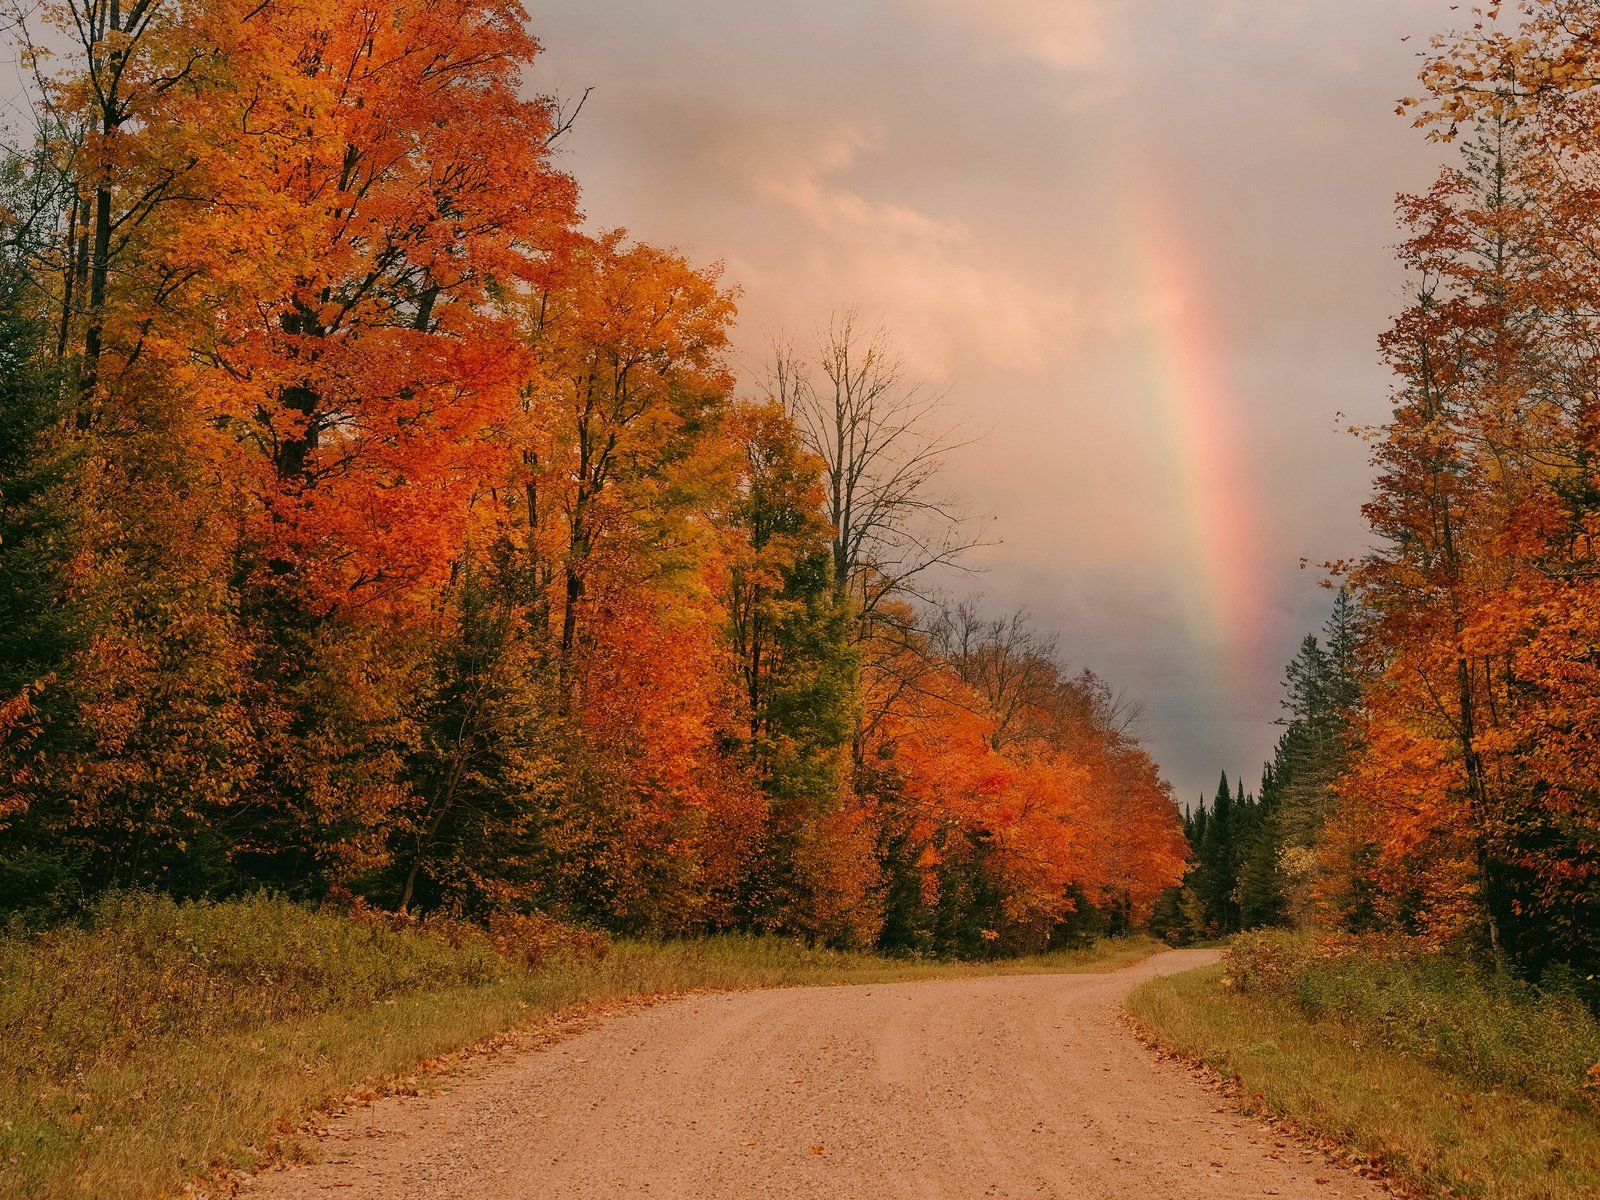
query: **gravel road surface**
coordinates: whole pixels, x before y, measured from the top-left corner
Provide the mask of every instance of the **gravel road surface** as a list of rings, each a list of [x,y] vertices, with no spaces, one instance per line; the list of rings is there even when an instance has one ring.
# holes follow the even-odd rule
[[[383,1099],[330,1121],[318,1164],[263,1173],[248,1192],[252,1200],[338,1197],[353,1200],[635,1200],[766,1200],[1053,1198],[1080,1200],[1169,1200],[1231,1197],[1376,1198],[1380,1188],[1240,1115],[1172,1063],[1158,1063],[1121,1020],[1122,999],[1139,981],[1214,961],[1213,951],[1175,951],[1112,974],[999,977],[694,996],[616,1015],[546,1047],[490,1058],[449,1078],[438,1096]]]

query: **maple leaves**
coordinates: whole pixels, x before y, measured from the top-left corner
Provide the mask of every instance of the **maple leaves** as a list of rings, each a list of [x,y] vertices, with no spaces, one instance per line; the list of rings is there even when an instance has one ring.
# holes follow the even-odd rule
[[[525,72],[539,50],[520,6],[495,0],[136,1],[58,0],[51,18],[81,44],[43,84],[53,120],[25,177],[45,195],[16,267],[25,283],[28,375],[50,403],[4,415],[5,496],[39,496],[0,515],[26,552],[0,679],[0,866],[48,860],[97,887],[132,884],[200,894],[267,884],[313,898],[344,888],[395,908],[491,913],[536,907],[639,932],[751,927],[866,945],[896,920],[936,950],[1038,945],[1076,903],[1137,912],[1180,868],[1176,812],[1150,760],[1106,715],[1095,680],[1067,680],[1044,642],[993,640],[957,653],[922,609],[914,584],[971,541],[929,485],[952,441],[923,427],[930,410],[880,335],[863,340],[843,318],[826,341],[819,374],[760,402],[738,400],[727,353],[738,291],[676,252],[578,227],[576,186],[550,159],[561,119],[551,100],[523,98]]]
[[[1024,615],[988,622],[967,602],[941,620],[927,662],[872,731],[868,757],[881,779],[874,788],[886,827],[896,831],[898,853],[916,879],[918,903],[892,916],[898,935],[915,944],[917,927],[929,930],[951,916],[940,912],[975,887],[993,893],[999,909],[986,915],[993,928],[970,926],[957,940],[964,953],[982,954],[1003,938],[1003,949],[1039,948],[1079,902],[1091,903],[1129,920],[1144,921],[1156,896],[1181,876],[1187,853],[1171,792],[1146,754],[1118,726],[1104,686],[1090,674],[1063,679],[1052,642],[1033,634]]]
[[[726,406],[733,382],[722,359],[734,298],[719,287],[715,272],[697,272],[682,257],[628,241],[620,231],[575,245],[568,267],[573,283],[539,293],[530,314],[532,342],[540,354],[548,415],[535,425],[536,442],[525,448],[523,485],[560,509],[560,648],[564,664],[571,665],[596,564],[626,556],[670,571],[674,554],[694,560],[699,531],[692,517],[697,492],[726,468],[700,458],[717,444],[707,434]],[[537,542],[538,512],[531,533]],[[552,496],[552,481],[563,481]]]
[[[574,187],[548,165],[545,142],[554,125],[549,105],[518,99],[519,73],[537,50],[515,6],[448,3],[380,8],[273,3],[241,23],[230,61],[252,77],[232,79],[215,155],[234,167],[218,190],[232,202],[210,223],[256,260],[215,340],[217,406],[259,454],[249,486],[261,495],[261,561],[275,575],[294,575],[314,605],[402,603],[413,585],[437,585],[465,531],[467,505],[499,451],[484,434],[507,419],[528,366],[512,315],[492,302],[495,290],[534,285],[573,221]]]
[[[1600,765],[1590,747],[1598,685],[1594,526],[1596,505],[1593,316],[1600,287],[1588,238],[1595,205],[1595,67],[1600,64],[1600,28],[1590,7],[1553,1],[1529,5],[1515,30],[1501,29],[1487,12],[1473,32],[1438,42],[1422,73],[1428,92],[1419,121],[1463,135],[1462,161],[1424,195],[1402,200],[1401,215],[1413,234],[1401,251],[1417,290],[1382,344],[1399,377],[1395,414],[1375,452],[1379,488],[1364,512],[1386,545],[1352,574],[1369,616],[1366,652],[1377,680],[1366,690],[1361,752],[1341,787],[1346,801],[1329,843],[1336,875],[1371,888],[1380,917],[1438,939],[1483,938],[1537,971],[1552,962],[1600,963],[1595,907],[1600,879]]]

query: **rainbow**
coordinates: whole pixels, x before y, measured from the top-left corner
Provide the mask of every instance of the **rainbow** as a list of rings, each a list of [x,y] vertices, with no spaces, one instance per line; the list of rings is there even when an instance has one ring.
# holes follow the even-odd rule
[[[1144,351],[1146,398],[1156,412],[1175,530],[1186,557],[1184,567],[1196,586],[1179,597],[1192,640],[1211,656],[1214,668],[1237,708],[1244,704],[1267,661],[1270,611],[1259,508],[1241,452],[1244,440],[1229,384],[1220,366],[1202,262],[1178,220],[1157,198],[1170,194],[1165,189],[1144,187],[1129,192],[1142,198],[1128,210],[1134,274],[1139,298],[1137,318]]]

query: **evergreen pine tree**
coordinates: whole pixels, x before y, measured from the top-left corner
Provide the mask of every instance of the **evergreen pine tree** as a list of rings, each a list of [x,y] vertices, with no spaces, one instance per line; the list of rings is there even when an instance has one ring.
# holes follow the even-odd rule
[[[1238,930],[1237,908],[1234,896],[1237,879],[1234,819],[1235,800],[1224,771],[1208,813],[1199,851],[1199,874],[1196,888],[1208,929],[1225,934]]]
[[[0,164],[0,909],[36,906],[71,890],[78,868],[48,831],[67,819],[37,782],[36,756],[64,748],[73,735],[64,669],[83,635],[81,613],[65,600],[65,575],[79,538],[70,478],[77,451],[65,419],[69,406],[60,366],[47,351],[43,319],[31,303],[39,293],[30,268],[34,249],[26,199],[50,201],[36,192],[41,173],[12,152]],[[36,780],[24,793],[21,780]]]
[[[1261,794],[1254,806],[1254,828],[1242,851],[1238,891],[1241,927],[1247,929],[1284,923],[1287,913],[1279,861],[1280,841],[1277,775],[1270,763],[1263,767]]]
[[[1184,905],[1184,888],[1175,886],[1164,890],[1156,899],[1147,927],[1149,934],[1173,945],[1183,945],[1192,939],[1192,933]]]
[[[1333,803],[1333,789],[1348,757],[1352,714],[1359,701],[1361,684],[1356,652],[1358,612],[1347,591],[1340,590],[1320,638],[1307,634],[1285,671],[1283,706],[1287,711],[1273,761],[1264,772],[1262,790],[1262,831],[1249,849],[1242,875],[1247,924],[1273,924],[1304,916],[1308,910],[1313,852]]]

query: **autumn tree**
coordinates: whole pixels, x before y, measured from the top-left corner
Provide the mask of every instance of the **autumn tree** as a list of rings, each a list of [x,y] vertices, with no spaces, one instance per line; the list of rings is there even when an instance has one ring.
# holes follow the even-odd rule
[[[725,349],[735,300],[714,269],[697,269],[676,253],[630,241],[618,232],[576,241],[547,284],[522,302],[523,339],[537,362],[506,435],[516,450],[496,511],[509,562],[521,563],[526,617],[541,633],[556,679],[556,700],[569,734],[561,788],[538,806],[542,902],[628,928],[680,930],[733,923],[767,814],[755,780],[762,768],[738,750],[751,740],[751,681],[726,638],[726,602],[753,554],[738,512],[747,423],[734,409]],[[754,660],[757,698],[769,695],[767,664]],[[781,557],[782,547],[766,537],[760,550]]]
[[[732,927],[977,956],[1030,948],[1138,922],[1182,866],[1175,808],[1119,697],[1091,674],[1067,677],[1053,640],[1025,619],[930,607],[931,583],[974,537],[937,488],[953,440],[884,337],[838,317],[810,365],[785,354],[765,402],[740,401],[727,354],[737,291],[675,251],[577,229],[576,186],[550,159],[570,114],[524,90],[538,47],[514,2],[473,0],[364,6],[344,0],[62,0],[47,7],[61,58],[30,44],[45,118],[32,153],[8,160],[0,182],[0,903],[133,885],[194,897],[261,887],[483,917],[534,909],[631,933],[684,934]]]
[[[1469,31],[1441,39],[1423,67],[1424,98],[1412,102],[1420,123],[1461,146],[1461,157],[1427,194],[1401,201],[1415,295],[1383,343],[1397,376],[1394,419],[1383,428],[1374,453],[1381,474],[1366,516],[1385,544],[1351,575],[1368,620],[1361,648],[1374,673],[1363,694],[1360,749],[1340,786],[1342,806],[1329,831],[1328,851],[1348,888],[1334,902],[1429,937],[1496,947],[1532,974],[1553,963],[1595,964],[1596,777],[1579,731],[1591,726],[1591,568],[1594,300],[1598,288],[1586,231],[1592,219],[1595,97],[1590,89],[1600,32],[1590,7],[1554,0],[1527,5],[1507,24],[1492,5]]]
[[[487,434],[506,422],[529,366],[508,293],[537,286],[573,221],[574,185],[549,165],[546,145],[557,124],[552,103],[519,96],[522,74],[538,50],[516,6],[469,2],[374,11],[345,5],[273,4],[237,22],[220,10],[240,66],[254,73],[249,88],[235,81],[223,104],[218,190],[256,217],[250,229],[216,209],[219,241],[241,245],[252,272],[233,284],[240,301],[213,346],[216,371],[206,382],[223,406],[218,416],[252,454],[241,485],[256,521],[242,547],[254,597],[245,597],[271,653],[264,662],[262,708],[281,714],[269,737],[274,775],[295,827],[307,829],[355,868],[381,861],[387,850],[361,832],[410,795],[403,764],[422,727],[407,698],[426,689],[432,651],[422,617],[455,566],[473,523],[475,496],[501,469],[503,447]],[[255,127],[247,145],[234,131]]]
[[[893,944],[922,944],[974,954],[1041,946],[1094,932],[1119,931],[1147,918],[1158,894],[1181,876],[1186,853],[1176,807],[1154,764],[1127,732],[1130,707],[1091,673],[1065,679],[1051,639],[1036,632],[1024,614],[990,619],[970,600],[947,613],[922,653],[932,665],[917,688],[906,692],[874,735],[874,797],[885,838],[886,883],[890,896],[885,935]]]
[[[727,404],[732,381],[723,360],[734,297],[719,286],[717,271],[696,271],[681,256],[629,241],[618,231],[576,246],[565,287],[539,292],[531,324],[532,344],[544,360],[550,409],[543,456],[531,445],[525,458],[532,530],[540,524],[539,497],[560,515],[558,642],[565,678],[571,683],[591,577],[612,547],[625,552],[653,533],[665,552],[688,534],[670,518],[685,511],[695,482],[686,470],[693,449],[707,445],[706,432]]]
[[[982,614],[976,601],[970,598],[938,612],[932,623],[932,647],[978,695],[995,726],[990,736],[991,747],[998,751],[1011,739],[1041,736],[1040,721],[1050,709],[1060,680],[1057,659],[1058,638],[1036,631],[1026,610],[1019,610],[1006,617],[990,618]]]
[[[239,779],[233,770],[247,737],[238,702],[243,680],[241,647],[228,612],[229,515],[212,490],[211,432],[174,375],[179,357],[166,339],[173,292],[190,278],[187,268],[143,252],[196,205],[196,195],[175,183],[193,163],[174,151],[179,76],[188,81],[192,34],[157,5],[124,15],[115,7],[95,10],[80,36],[97,39],[95,64],[77,63],[43,80],[44,113],[30,178],[54,202],[30,207],[32,303],[51,334],[47,353],[59,378],[76,382],[71,415],[63,414],[48,437],[70,474],[71,563],[52,602],[70,627],[71,652],[54,673],[47,739],[57,752],[35,770],[35,796],[54,798],[43,836],[76,867],[78,888],[157,883],[179,892],[215,887],[226,875],[226,851],[214,828],[217,811]],[[72,25],[71,8],[46,8],[45,15]],[[107,30],[115,19],[135,26]]]
[[[380,815],[403,792],[403,750],[416,731],[405,704],[428,659],[427,633],[415,625],[463,539],[471,495],[498,453],[483,436],[514,394],[521,361],[514,322],[492,293],[527,285],[572,219],[573,186],[545,163],[551,106],[517,97],[521,69],[536,51],[515,8],[476,5],[382,10],[304,4],[171,6],[63,5],[52,13],[83,45],[64,69],[44,77],[45,143],[73,194],[55,231],[59,348],[78,369],[82,436],[117,440],[116,456],[84,455],[78,495],[87,513],[84,569],[69,585],[106,617],[73,675],[88,748],[78,752],[76,831],[122,828],[133,843],[191,857],[201,841],[222,843],[213,865],[302,880],[383,857]]]
[[[835,589],[819,461],[803,448],[797,431],[782,408],[770,403],[744,406],[735,417],[734,434],[744,449],[734,529],[740,541],[728,577],[728,624],[749,717],[749,749],[770,807],[763,847],[748,885],[747,908],[756,920],[811,933],[827,932],[813,917],[821,893],[836,889],[838,860],[825,846],[845,811],[846,757],[855,727],[857,675],[850,608]]]

